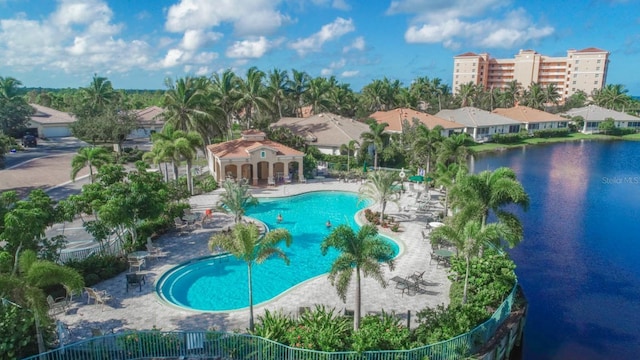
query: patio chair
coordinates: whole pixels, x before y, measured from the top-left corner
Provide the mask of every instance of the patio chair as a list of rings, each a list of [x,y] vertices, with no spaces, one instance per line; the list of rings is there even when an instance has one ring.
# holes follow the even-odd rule
[[[132,273],[134,268],[137,268],[137,272],[141,271],[141,268],[144,266],[145,262],[144,258],[131,258],[128,260],[129,264],[129,272]]]
[[[422,280],[424,275],[426,271],[419,272],[417,271],[408,277],[408,279],[413,281],[413,282],[417,283]]]
[[[155,246],[148,244],[147,243],[146,247],[149,254],[147,257],[147,258],[152,259],[154,260],[164,256],[164,254],[161,250],[161,249]]]
[[[273,177],[269,177],[267,181],[269,187],[270,186],[274,186],[276,185],[275,181]]]
[[[174,225],[176,229],[177,230],[178,230],[180,235],[184,234],[186,232],[183,230],[187,229],[187,225],[188,225],[186,221],[184,221],[178,217],[174,217]]]
[[[56,314],[66,312],[69,306],[69,302],[67,298],[68,297],[60,297],[55,299],[50,295],[47,296],[47,301],[49,308],[49,313],[52,314]]]
[[[126,274],[126,292],[128,292],[129,286],[139,286],[139,293],[141,290],[142,285],[146,283],[145,278],[145,274],[141,274],[134,273],[130,274]]]
[[[112,300],[112,296],[109,294],[104,290],[98,290],[93,288],[85,287],[85,291],[87,295],[87,304],[89,304],[91,300],[92,299],[93,299],[95,304],[100,304],[101,306],[101,311],[103,311],[104,307],[104,306],[108,301]]]

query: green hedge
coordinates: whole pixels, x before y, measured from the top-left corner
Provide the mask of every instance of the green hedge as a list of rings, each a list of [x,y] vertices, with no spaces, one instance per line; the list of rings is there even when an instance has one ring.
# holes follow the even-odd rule
[[[516,133],[514,134],[494,134],[492,137],[492,141],[496,143],[503,144],[512,144],[517,143],[521,141],[526,138],[526,135],[524,135],[520,133]]]
[[[533,136],[539,138],[546,138],[563,137],[567,137],[569,134],[569,129],[567,128],[564,128],[560,129],[551,129],[537,130],[533,132]]]

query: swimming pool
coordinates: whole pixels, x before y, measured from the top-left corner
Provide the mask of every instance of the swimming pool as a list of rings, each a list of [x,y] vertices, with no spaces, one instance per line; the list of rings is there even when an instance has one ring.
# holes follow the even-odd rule
[[[331,231],[324,226],[328,219],[334,225],[347,224],[357,229],[354,218],[355,212],[369,205],[369,201],[358,202],[357,193],[322,191],[281,198],[261,198],[259,205],[248,210],[247,215],[261,220],[271,229],[285,227],[293,236],[292,246],[284,249],[291,262],[287,267],[281,259],[270,259],[259,265],[254,265],[252,270],[254,305],[271,300],[291,288],[307,280],[328,272],[338,253],[334,250],[322,257],[319,244]],[[230,256],[213,256],[192,261],[178,266],[164,274],[158,282],[157,292],[165,300],[180,307],[203,311],[227,311],[248,307],[247,265]],[[399,246],[389,239],[389,241],[397,255]],[[284,220],[280,223],[276,222],[278,214],[282,214]]]

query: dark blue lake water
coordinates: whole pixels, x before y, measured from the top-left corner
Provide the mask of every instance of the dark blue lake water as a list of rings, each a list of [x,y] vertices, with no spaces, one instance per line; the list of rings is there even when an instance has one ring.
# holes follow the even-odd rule
[[[471,165],[474,172],[505,166],[513,168],[532,199],[529,211],[520,215],[525,227],[525,239],[518,247],[510,251],[517,266],[517,274],[530,304],[525,331],[524,359],[640,359],[640,142],[606,141],[586,141],[536,146],[490,154],[479,154]]]

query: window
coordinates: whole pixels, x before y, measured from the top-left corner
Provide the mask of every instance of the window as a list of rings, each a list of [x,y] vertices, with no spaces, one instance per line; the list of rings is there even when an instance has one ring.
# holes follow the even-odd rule
[[[566,128],[567,126],[567,122],[558,122],[558,128]]]
[[[520,125],[510,125],[509,128],[509,133],[518,133],[520,130]]]
[[[596,71],[600,71],[600,67],[598,67],[600,66],[596,67]]]
[[[598,122],[587,122],[586,124],[586,128],[597,128],[598,126]]]
[[[627,123],[627,127],[640,127],[640,121],[631,121]]]
[[[535,130],[539,129],[539,125],[541,124],[535,123],[533,124],[529,124],[529,130]]]
[[[598,58],[597,63],[601,63],[601,59],[599,59]]]
[[[575,79],[572,83],[574,86],[576,83]]]
[[[266,156],[266,151],[261,151],[260,153],[260,157],[263,158],[267,157]]]
[[[579,62],[578,58],[577,60],[576,58],[575,64],[578,64]]]
[[[594,85],[598,85],[598,81],[596,81],[598,80],[594,81]]]
[[[573,77],[574,79],[577,78],[577,74],[573,74]]]
[[[575,71],[578,71],[579,70],[577,66],[575,69]]]
[[[483,128],[478,128],[477,131],[477,135],[485,135],[489,133],[489,128],[485,127]]]

